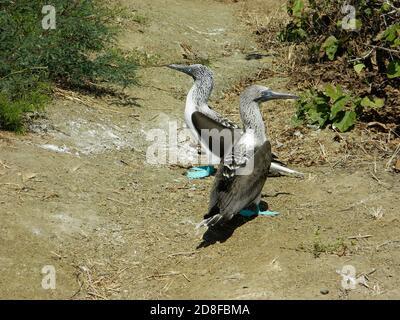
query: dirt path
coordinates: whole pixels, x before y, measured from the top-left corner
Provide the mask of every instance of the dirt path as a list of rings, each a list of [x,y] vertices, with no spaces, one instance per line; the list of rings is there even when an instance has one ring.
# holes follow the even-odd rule
[[[399,297],[400,260],[398,230],[399,187],[398,178],[384,170],[385,162],[378,158],[375,169],[370,160],[360,165],[298,167],[308,174],[306,179],[280,178],[270,179],[265,188],[266,200],[273,209],[282,212],[277,218],[257,218],[244,224],[225,242],[198,249],[203,234],[196,234],[194,224],[200,220],[205,210],[212,179],[190,182],[183,176],[184,168],[147,165],[145,132],[153,128],[164,128],[167,119],[181,121],[185,95],[191,84],[189,78],[164,68],[145,68],[140,71],[141,86],[127,91],[141,105],[136,107],[114,105],[108,100],[74,96],[69,93],[55,101],[48,111],[48,120],[38,124],[35,132],[22,137],[0,132],[0,298],[113,298],[251,298],[380,298]],[[120,42],[125,49],[138,49],[151,55],[157,54],[159,63],[182,61],[183,50],[181,44],[202,59],[209,60],[216,75],[215,101],[225,97],[224,93],[240,80],[257,73],[260,66],[274,62],[269,57],[260,61],[246,61],[243,55],[258,49],[250,31],[237,16],[242,4],[211,1],[150,1],[123,0],[124,4],[136,10],[146,18],[146,24],[134,26],[121,35]],[[369,288],[358,284],[355,290],[343,290],[340,276],[335,271],[346,265],[355,266],[358,275],[373,271],[365,282]],[[266,107],[265,114],[274,144],[279,133],[280,109],[290,113],[291,104],[282,103]],[[57,276],[57,290],[43,290],[41,269],[46,265],[54,265]],[[224,112],[237,119],[237,97],[225,98]],[[285,79],[271,79],[268,84],[280,89]],[[327,143],[332,137],[320,134],[318,142]],[[280,6],[273,1],[266,1],[277,11]],[[309,145],[313,137],[305,137],[302,144]],[[329,294],[321,296],[320,289],[329,289]],[[384,214],[377,220],[374,215]]]

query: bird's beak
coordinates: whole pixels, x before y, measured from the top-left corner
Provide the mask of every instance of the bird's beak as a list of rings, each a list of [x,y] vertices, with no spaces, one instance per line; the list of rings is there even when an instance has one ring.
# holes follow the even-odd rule
[[[300,98],[296,95],[288,93],[283,93],[275,92],[270,90],[266,90],[262,92],[261,96],[262,96],[260,100],[264,102],[266,101],[280,99],[298,99]]]
[[[182,72],[191,76],[192,76],[191,69],[189,66],[185,65],[174,64],[170,64],[165,66],[176,71]]]

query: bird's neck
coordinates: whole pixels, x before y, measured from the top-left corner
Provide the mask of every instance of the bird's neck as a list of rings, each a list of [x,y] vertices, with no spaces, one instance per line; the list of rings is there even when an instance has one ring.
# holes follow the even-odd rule
[[[213,89],[213,80],[214,79],[206,77],[208,78],[203,78],[195,80],[194,84],[191,89],[188,95],[188,99],[191,99],[191,103],[192,103],[196,106],[201,106],[207,104]]]
[[[258,103],[252,102],[245,108],[241,106],[240,111],[241,117],[243,124],[245,133],[251,130],[254,134],[256,141],[256,145],[262,145],[268,138],[266,132],[265,126],[259,107]]]

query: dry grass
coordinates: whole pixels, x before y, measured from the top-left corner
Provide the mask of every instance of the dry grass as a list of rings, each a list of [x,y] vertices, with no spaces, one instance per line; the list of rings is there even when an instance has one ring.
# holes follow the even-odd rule
[[[76,269],[76,277],[79,287],[78,291],[71,297],[71,299],[84,297],[85,299],[98,300],[104,300],[108,299],[115,294],[119,294],[121,290],[122,275],[128,268],[126,267],[122,268],[110,265],[105,266],[105,264],[93,262],[88,260],[87,262],[81,265],[73,265]]]
[[[384,213],[384,211],[382,207],[378,207],[374,208],[371,208],[370,213],[369,211],[370,216],[372,216],[375,220],[379,220],[383,217]]]

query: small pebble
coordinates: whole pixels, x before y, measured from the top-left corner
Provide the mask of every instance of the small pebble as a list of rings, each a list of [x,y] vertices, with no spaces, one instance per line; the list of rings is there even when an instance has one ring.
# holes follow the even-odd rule
[[[322,295],[327,295],[329,292],[329,290],[325,288],[323,289],[321,289],[320,292]]]

